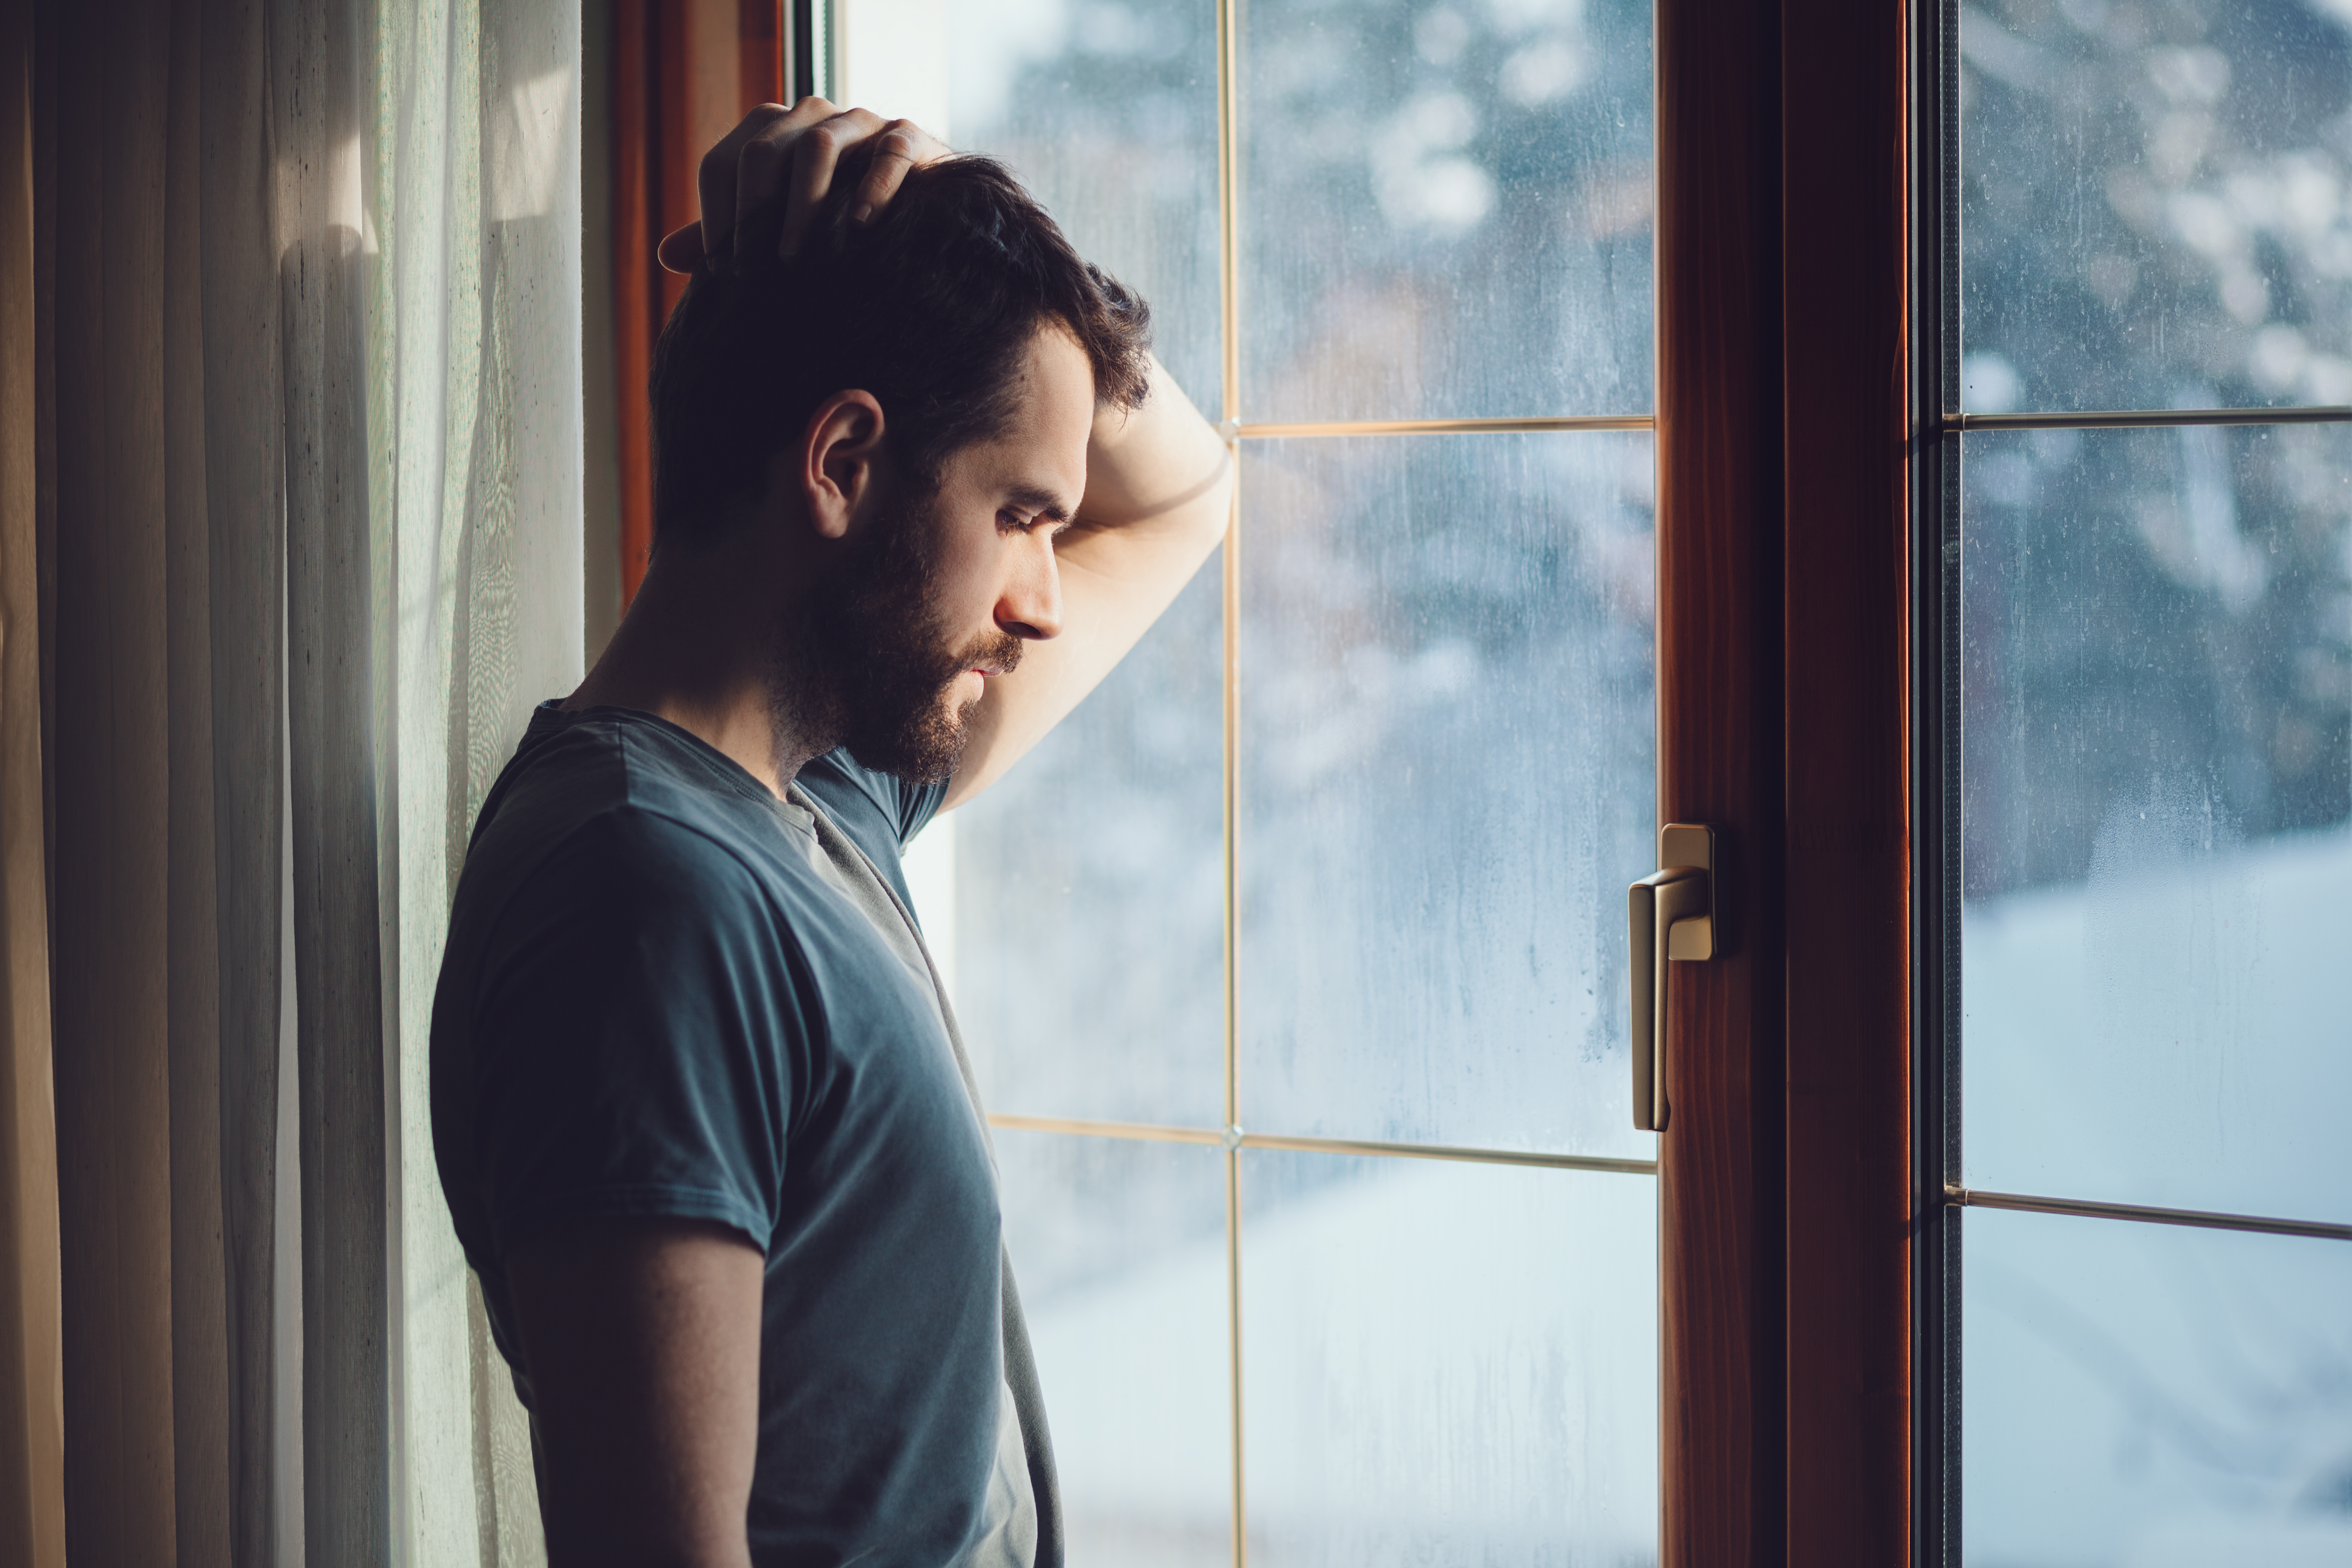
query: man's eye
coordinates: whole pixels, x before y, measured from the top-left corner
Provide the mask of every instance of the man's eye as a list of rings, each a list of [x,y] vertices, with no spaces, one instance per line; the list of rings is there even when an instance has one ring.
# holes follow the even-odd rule
[[[1001,510],[999,516],[1000,528],[1026,533],[1034,528],[1035,519],[1032,517],[1025,517],[1008,510]]]

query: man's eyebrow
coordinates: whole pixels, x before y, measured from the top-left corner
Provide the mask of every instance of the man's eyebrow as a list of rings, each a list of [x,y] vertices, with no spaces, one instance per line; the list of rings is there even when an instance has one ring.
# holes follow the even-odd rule
[[[1071,520],[1072,511],[1052,491],[1031,486],[1014,486],[1008,490],[1006,497],[1013,505],[1055,523],[1066,524]]]

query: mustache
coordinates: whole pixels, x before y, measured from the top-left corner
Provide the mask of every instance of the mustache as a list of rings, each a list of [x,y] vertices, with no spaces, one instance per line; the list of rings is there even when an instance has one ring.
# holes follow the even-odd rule
[[[968,669],[987,669],[1001,674],[1012,673],[1018,665],[1025,647],[1022,639],[1000,630],[981,636],[958,656],[954,668],[954,674]]]

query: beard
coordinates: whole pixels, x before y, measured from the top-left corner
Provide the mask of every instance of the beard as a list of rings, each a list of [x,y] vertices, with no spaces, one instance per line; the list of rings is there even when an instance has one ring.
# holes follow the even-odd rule
[[[963,672],[979,666],[1010,672],[1023,652],[1021,639],[997,629],[958,646],[940,600],[937,544],[941,524],[934,496],[910,495],[851,539],[814,592],[809,615],[784,630],[773,698],[803,735],[833,736],[863,766],[921,785],[949,778],[967,744],[971,703],[951,706],[949,691]]]

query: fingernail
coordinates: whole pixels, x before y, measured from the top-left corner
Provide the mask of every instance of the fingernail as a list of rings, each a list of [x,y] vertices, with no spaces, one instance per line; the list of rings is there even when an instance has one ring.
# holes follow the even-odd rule
[[[860,203],[852,212],[851,220],[854,224],[864,225],[871,219],[874,210],[871,203]]]

